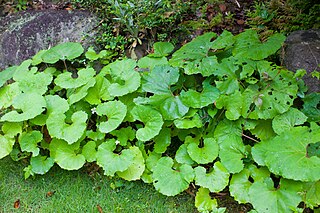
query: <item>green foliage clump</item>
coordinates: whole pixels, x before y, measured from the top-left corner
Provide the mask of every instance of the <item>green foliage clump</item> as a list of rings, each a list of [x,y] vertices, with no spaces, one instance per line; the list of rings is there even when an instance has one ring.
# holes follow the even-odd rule
[[[0,158],[10,155],[15,160],[27,159],[30,163],[24,170],[26,178],[36,174],[45,174],[56,162],[62,169],[73,170],[81,168],[87,162],[94,162],[101,167],[107,176],[117,176],[130,181],[141,179],[147,183],[152,183],[160,193],[170,196],[175,196],[195,184],[197,191],[194,204],[200,212],[224,212],[225,208],[218,207],[217,200],[210,195],[228,189],[238,203],[251,203],[256,212],[279,212],[304,211],[298,207],[302,201],[309,208],[316,208],[320,203],[319,196],[314,192],[319,191],[320,172],[319,140],[320,136],[319,115],[316,110],[320,100],[317,95],[304,96],[301,90],[302,81],[293,73],[267,61],[268,57],[276,53],[286,37],[276,33],[263,43],[254,30],[248,30],[236,36],[225,30],[219,37],[214,33],[208,33],[198,37],[172,54],[173,45],[163,42],[154,44],[154,52],[138,61],[130,59],[119,60],[99,67],[94,65],[104,59],[102,55],[94,53],[92,49],[85,52],[79,43],[65,43],[39,53],[19,66],[9,68],[0,73],[0,129]],[[299,99],[304,103],[301,107],[293,105]]]

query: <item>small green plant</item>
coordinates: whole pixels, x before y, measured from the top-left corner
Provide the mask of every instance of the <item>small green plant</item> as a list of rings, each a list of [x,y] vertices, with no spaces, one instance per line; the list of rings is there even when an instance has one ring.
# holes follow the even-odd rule
[[[172,54],[174,46],[167,42],[155,43],[153,53],[139,60],[125,59],[107,64],[100,69],[93,68],[95,63],[100,61],[104,54],[84,51],[79,43],[65,43],[40,52],[31,59],[24,61],[20,66],[8,68],[0,73],[0,128],[0,158],[10,155],[15,160],[26,159],[31,163],[25,169],[25,178],[37,174],[45,174],[55,163],[65,170],[75,170],[83,167],[86,162],[94,162],[101,167],[107,176],[117,176],[129,181],[141,179],[147,183],[152,183],[159,192],[168,196],[174,196],[194,185],[197,190],[194,204],[200,212],[224,212],[225,208],[219,207],[216,199],[210,195],[228,189],[238,203],[251,203],[256,212],[302,212],[304,208],[316,208],[320,203],[318,193],[320,186],[320,158],[319,154],[320,122],[318,105],[320,101],[319,94],[315,93],[304,97],[301,90],[303,83],[295,74],[267,61],[268,56],[275,54],[286,38],[280,34],[275,34],[262,43],[254,30],[248,30],[236,36],[225,30],[219,38],[215,33],[207,33],[194,39]],[[293,105],[297,99],[302,99],[303,104],[300,108]],[[85,62],[75,64],[69,63],[76,60]]]

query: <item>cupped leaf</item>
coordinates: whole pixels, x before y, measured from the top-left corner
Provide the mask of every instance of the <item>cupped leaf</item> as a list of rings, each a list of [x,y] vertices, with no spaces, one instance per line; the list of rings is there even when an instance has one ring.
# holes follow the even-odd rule
[[[47,112],[48,114],[55,113],[64,113],[68,111],[69,109],[69,105],[67,101],[67,100],[64,99],[57,95],[46,95],[45,98],[47,106]]]
[[[38,155],[40,150],[38,147],[38,143],[43,139],[43,135],[42,134],[40,131],[33,131],[26,133],[27,132],[22,133],[19,137],[19,143],[22,151],[32,152],[32,156],[34,157]]]
[[[119,153],[113,153],[116,148],[116,140],[112,139],[110,139],[103,143],[98,147],[98,150],[96,155],[97,159],[97,164],[103,168],[104,172],[104,174],[110,176],[114,176],[115,171],[116,172],[122,172],[128,169],[132,164],[136,154],[135,151],[133,151],[129,149],[125,149],[123,150]]]
[[[198,92],[192,89],[190,89],[187,91],[186,92],[182,91],[180,96],[182,101],[186,106],[194,108],[202,108],[211,104],[215,102],[215,100],[219,97],[220,93],[218,89],[207,82],[204,82],[203,85],[203,89],[201,93]]]
[[[22,122],[15,123],[5,122],[6,123],[2,124],[2,131],[5,135],[6,136],[10,138],[14,138],[17,135],[22,133],[22,126],[23,126]]]
[[[127,112],[127,107],[120,101],[109,101],[111,102],[106,102],[97,106],[96,111],[96,113],[100,116],[106,115],[107,117],[107,121],[100,122],[98,125],[99,132],[100,131],[104,133],[108,133],[116,129],[121,123],[125,117]]]
[[[202,76],[206,77],[212,75],[216,71],[216,67],[220,66],[219,65],[218,60],[216,56],[209,56],[211,57],[207,57],[200,59],[196,59],[193,61],[188,62],[184,67],[184,73],[188,75],[199,74],[199,72]]]
[[[143,72],[152,71],[152,70],[155,66],[162,65],[168,65],[168,61],[166,57],[156,58],[150,57],[150,55],[148,55],[142,58],[138,61],[139,71]]]
[[[137,90],[140,86],[140,77],[139,73],[135,71],[136,63],[134,60],[130,59],[120,61],[116,61],[110,64],[105,68],[112,78],[111,84],[108,89],[110,95],[113,96],[122,96],[133,92]]]
[[[140,151],[138,147],[134,146],[132,147],[129,148],[129,149],[132,153],[134,156],[131,165],[124,171],[123,172],[119,171],[117,173],[118,176],[126,180],[131,181],[140,179],[140,178],[143,173],[145,169],[145,161],[141,151]]]
[[[2,116],[0,121],[19,122],[31,119],[39,115],[45,110],[46,104],[44,97],[36,93],[21,93],[21,94],[15,97],[13,101],[12,106],[16,109],[7,113],[3,116]],[[22,113],[15,111],[17,110],[22,111]]]
[[[203,147],[200,148],[198,143],[190,143],[187,148],[188,153],[192,160],[193,160],[199,164],[203,164],[212,163],[218,156],[219,150],[219,146],[215,139],[213,138],[205,138],[203,142]]]
[[[151,107],[140,105],[136,105],[131,111],[131,113],[134,119],[140,121],[144,123],[144,127],[137,130],[136,134],[136,138],[139,140],[143,141],[147,141],[153,138],[157,135],[158,135],[160,131],[162,128],[163,122],[161,114],[157,111],[151,108]]]
[[[49,149],[50,151],[50,155],[61,168],[68,170],[77,170],[81,168],[84,164],[85,162],[85,158],[82,154],[78,154],[77,151],[79,149],[80,143],[69,144],[63,140],[53,139],[50,143]]]
[[[45,63],[53,64],[59,61],[60,60],[71,60],[76,58],[80,56],[84,51],[84,50],[81,44],[79,43],[71,42],[67,42],[65,43],[59,44],[51,48],[42,54],[42,61]]]
[[[0,87],[1,87],[10,79],[14,76],[15,71],[17,68],[17,66],[12,66],[14,67],[9,67],[4,70],[3,69],[0,73]]]
[[[178,82],[179,76],[179,70],[178,68],[174,68],[170,66],[166,65],[158,65],[160,66],[155,66],[153,70],[151,72],[144,75],[141,84],[142,84],[142,88],[144,91],[156,94],[172,94],[170,90],[170,86]]]
[[[8,155],[12,152],[14,143],[15,143],[15,139],[7,136],[0,135],[0,159],[1,159]]]
[[[233,36],[231,32],[224,30],[221,35],[214,40],[211,48],[214,49],[224,49],[229,47],[233,45],[236,40],[234,36]]]
[[[54,164],[54,159],[50,157],[38,155],[39,156],[33,157],[30,159],[30,163],[32,170],[33,173],[38,174],[43,174],[47,173]]]
[[[318,182],[313,182],[305,183],[303,186],[303,194],[304,192],[303,200],[306,205],[310,208],[313,208],[320,205],[320,181],[316,181]]]
[[[283,114],[279,115],[274,118],[272,122],[272,126],[274,130],[277,134],[280,134],[285,132],[289,130],[296,125],[300,125],[307,121],[307,116],[297,109],[293,108],[290,108],[288,111]]]
[[[157,190],[161,193],[168,196],[173,196],[178,194],[182,192],[188,188],[190,183],[194,178],[194,172],[191,166],[187,165],[184,164],[175,169],[172,169],[173,164],[173,160],[171,158],[167,157],[163,157],[158,160],[158,161],[156,165],[153,170],[153,183],[156,189]]]
[[[310,129],[307,127],[294,127],[278,136],[274,137],[274,138],[260,143],[255,145],[252,149],[252,155],[255,161],[260,164],[264,165],[264,164],[268,167],[270,171],[285,178],[290,179],[304,181],[318,181],[320,178],[320,158],[316,156],[309,157],[307,153],[307,149],[310,144],[314,143],[319,142],[320,134],[320,128]]]
[[[175,156],[175,159],[178,163],[183,164],[192,165],[196,164],[189,155],[187,151],[187,148],[188,144],[182,144],[178,149]]]
[[[230,120],[236,120],[240,118],[242,110],[242,93],[241,95],[240,91],[237,90],[233,93],[228,95],[221,95],[216,101],[216,107],[219,109],[225,108],[226,112],[225,113],[226,118]]]
[[[84,85],[78,88],[68,90],[67,94],[68,98],[68,101],[70,105],[71,105],[81,100],[88,95],[88,90],[94,86],[95,84],[95,80],[96,79],[92,78]]]
[[[72,73],[70,72],[66,72],[62,73],[56,77],[55,81],[54,81],[57,86],[68,89],[73,88],[77,88],[82,86],[86,84],[92,79],[96,72],[95,71],[93,68],[85,68],[83,69],[82,69],[77,72],[77,76],[76,78],[72,77]]]
[[[174,120],[174,125],[179,129],[186,129],[197,128],[201,128],[203,125],[202,121],[199,115],[197,114],[196,114],[190,118],[183,118]]]
[[[73,114],[72,114],[71,118],[72,124],[69,124],[65,122],[66,116],[64,113],[54,113],[50,114],[46,122],[47,128],[51,136],[56,138],[58,139],[62,139],[66,141],[70,144],[74,143],[79,140],[84,133],[87,125],[86,123],[88,116],[84,111],[78,111]]]
[[[228,185],[229,181],[229,177],[230,175],[227,169],[218,161],[214,165],[212,169],[212,170],[207,173],[205,168],[201,166],[199,166],[194,169],[195,175],[195,184],[202,187],[207,188],[212,192],[219,192],[221,191]]]
[[[168,128],[164,128],[160,131],[159,135],[154,138],[155,143],[154,146],[154,152],[159,153],[159,154],[164,153],[167,149],[167,148],[171,143],[171,130]]]

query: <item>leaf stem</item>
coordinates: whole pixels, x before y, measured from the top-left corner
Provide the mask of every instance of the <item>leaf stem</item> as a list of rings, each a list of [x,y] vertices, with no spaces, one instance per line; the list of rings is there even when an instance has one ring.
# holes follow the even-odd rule
[[[257,143],[261,142],[251,137],[246,135],[243,133],[242,132],[242,136],[243,136]]]

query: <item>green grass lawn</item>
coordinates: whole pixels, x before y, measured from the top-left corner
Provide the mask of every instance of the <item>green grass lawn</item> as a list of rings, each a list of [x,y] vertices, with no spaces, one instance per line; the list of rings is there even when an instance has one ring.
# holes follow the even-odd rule
[[[77,171],[66,171],[61,169],[56,166],[44,175],[40,175],[24,180],[23,163],[19,162],[14,162],[8,157],[0,160],[0,213],[17,212],[39,212],[43,213],[58,212],[99,212],[98,205],[105,212],[137,213],[152,212],[166,213],[167,212],[177,212],[182,213],[197,212],[194,206],[194,198],[185,193],[174,197],[167,197],[157,192],[152,185],[146,184],[140,181],[132,182],[128,182],[116,179],[111,179],[98,173],[92,175],[88,175],[85,169]],[[20,207],[15,210],[14,205],[17,200],[20,200]],[[115,185],[119,187],[111,187]]]

